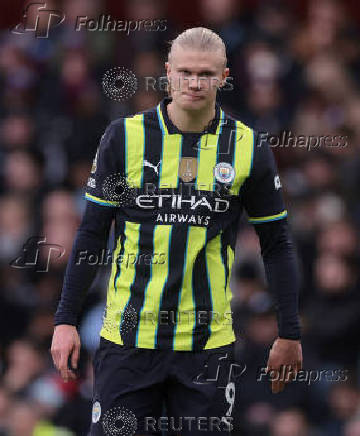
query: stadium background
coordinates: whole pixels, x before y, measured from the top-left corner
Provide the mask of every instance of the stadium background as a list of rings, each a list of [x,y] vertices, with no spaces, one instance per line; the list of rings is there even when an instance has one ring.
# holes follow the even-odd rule
[[[198,0],[179,2],[148,0],[111,1],[89,0],[48,1],[47,8],[64,12],[66,21],[50,31],[49,38],[35,38],[34,32],[14,34],[8,31],[21,21],[24,2],[14,0],[2,6],[0,18],[0,318],[0,434],[13,436],[64,434],[85,435],[90,420],[92,377],[90,358],[97,344],[97,334],[104,304],[106,266],[102,268],[87,298],[81,324],[82,345],[81,376],[78,381],[64,384],[54,370],[49,353],[53,315],[61,288],[64,270],[75,232],[85,205],[83,191],[99,139],[111,119],[155,105],[164,93],[143,89],[143,77],[164,75],[163,64],[167,50],[166,42],[185,28],[202,25],[217,31],[226,42],[234,89],[219,94],[223,108],[258,130],[275,134],[285,130],[297,135],[341,135],[347,138],[347,146],[319,146],[315,148],[274,146],[300,261],[302,284],[300,300],[305,368],[330,371],[345,370],[347,381],[318,381],[311,384],[300,382],[290,385],[281,395],[271,395],[268,382],[256,382],[256,370],[264,365],[270,345],[276,335],[276,320],[264,280],[258,241],[252,228],[241,221],[237,256],[232,279],[238,358],[247,365],[238,394],[242,436],[360,436],[359,346],[360,310],[359,287],[359,248],[360,204],[358,192],[360,179],[359,143],[360,139],[360,42],[359,33],[360,11],[356,1],[272,1]],[[96,17],[108,13],[118,19],[166,19],[166,31],[107,32],[73,31],[76,16]],[[139,89],[132,98],[120,103],[107,98],[102,91],[101,81],[105,71],[118,65],[131,69],[139,79]],[[54,249],[48,272],[43,272],[50,246]],[[39,259],[30,266],[36,246],[39,250]],[[65,250],[64,256],[54,259],[60,250]]]

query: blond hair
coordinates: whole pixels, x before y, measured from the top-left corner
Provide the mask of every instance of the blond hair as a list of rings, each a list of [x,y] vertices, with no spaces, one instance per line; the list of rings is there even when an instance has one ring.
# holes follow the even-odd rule
[[[226,53],[226,48],[224,42],[218,34],[208,28],[200,27],[195,28],[191,28],[186,30],[180,34],[170,43],[171,45],[168,55],[168,62],[171,63],[172,56],[174,51],[177,47],[184,48],[193,49],[197,49],[201,51],[211,52],[218,51],[223,55],[224,59],[224,68],[227,62]]]

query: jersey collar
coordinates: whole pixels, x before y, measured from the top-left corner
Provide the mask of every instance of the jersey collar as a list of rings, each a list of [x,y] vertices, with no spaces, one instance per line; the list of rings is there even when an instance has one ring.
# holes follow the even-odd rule
[[[167,105],[172,101],[172,97],[166,97],[162,100],[161,100],[156,109],[159,121],[160,126],[163,133],[172,134],[182,134],[188,132],[183,132],[178,129],[172,122],[169,117],[167,111]],[[215,116],[207,128],[202,133],[216,134],[218,128],[220,123],[224,118],[224,113],[220,107],[218,103],[216,103],[215,108]]]

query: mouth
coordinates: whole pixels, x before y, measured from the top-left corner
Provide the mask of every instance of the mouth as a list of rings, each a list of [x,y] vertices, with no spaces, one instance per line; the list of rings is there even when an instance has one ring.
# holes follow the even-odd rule
[[[204,98],[202,95],[197,94],[183,93],[183,96],[188,99],[192,101],[196,101],[201,100]]]

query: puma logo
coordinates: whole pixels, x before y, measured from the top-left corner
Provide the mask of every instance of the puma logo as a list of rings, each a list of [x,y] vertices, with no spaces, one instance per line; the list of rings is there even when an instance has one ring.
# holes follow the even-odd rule
[[[151,168],[155,171],[156,175],[158,175],[159,169],[160,168],[158,168],[161,162],[161,159],[156,166],[146,160],[144,160],[143,164],[144,168],[146,166]]]

